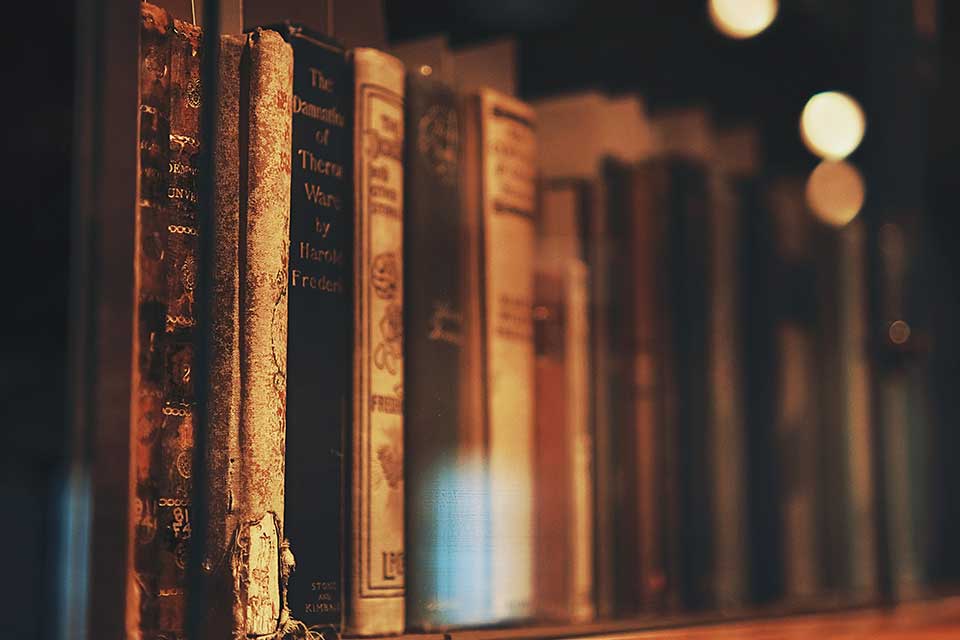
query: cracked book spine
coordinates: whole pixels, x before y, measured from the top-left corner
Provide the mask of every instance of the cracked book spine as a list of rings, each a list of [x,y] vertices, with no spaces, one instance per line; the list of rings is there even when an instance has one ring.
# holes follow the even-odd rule
[[[291,563],[284,546],[283,515],[286,406],[288,280],[291,153],[292,50],[276,32],[258,30],[246,36],[222,36],[220,43],[214,187],[213,291],[211,304],[208,394],[207,473],[205,480],[208,510],[207,548],[204,563],[209,580],[204,638],[280,637],[291,624],[284,594]]]
[[[402,271],[404,96],[404,67],[398,59],[375,49],[357,48],[350,53],[354,75],[354,205],[353,388],[349,463],[349,558],[347,567],[348,591],[344,632],[357,635],[383,635],[404,631],[405,563],[404,559],[403,394],[403,304]]]

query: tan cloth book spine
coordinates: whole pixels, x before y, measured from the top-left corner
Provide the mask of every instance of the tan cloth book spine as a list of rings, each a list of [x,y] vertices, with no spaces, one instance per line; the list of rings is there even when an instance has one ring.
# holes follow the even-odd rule
[[[291,145],[292,50],[277,33],[258,30],[246,36],[224,36],[220,42],[217,156],[215,183],[214,297],[210,321],[211,343],[208,406],[207,479],[209,524],[206,562],[211,575],[205,638],[245,638],[278,635],[288,621],[283,590],[290,560],[283,552],[283,501],[286,365],[287,287]]]
[[[343,633],[363,636],[401,633],[404,629],[405,564],[404,555],[403,392],[403,292],[402,288],[403,220],[404,67],[398,59],[375,49],[359,48],[350,51],[355,77],[354,110],[355,183],[353,381],[352,432],[350,436],[349,524],[348,597]]]
[[[465,410],[477,403],[476,393],[482,393],[482,422],[473,416],[465,426],[465,441],[478,443],[486,452],[490,584],[492,621],[518,620],[531,617],[533,605],[533,531],[534,353],[532,312],[534,281],[536,139],[534,110],[523,102],[485,88],[466,99],[466,134],[467,170],[466,189],[468,259],[477,261],[467,269],[465,332],[468,342],[465,352],[467,362]]]

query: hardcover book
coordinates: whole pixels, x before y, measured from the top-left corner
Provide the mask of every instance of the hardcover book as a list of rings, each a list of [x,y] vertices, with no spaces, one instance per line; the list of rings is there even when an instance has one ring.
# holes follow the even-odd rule
[[[460,202],[461,120],[457,95],[449,86],[435,79],[436,71],[427,75],[417,66],[407,76],[404,269],[405,287],[405,437],[407,557],[407,628],[430,629],[484,622],[483,607],[485,597],[482,514],[464,462],[467,453],[460,433],[463,332],[462,282],[463,276],[463,209]]]
[[[613,345],[612,321],[621,322],[623,317],[612,313],[626,302],[631,290],[611,289],[617,276],[612,272],[614,253],[626,238],[613,234],[610,226],[620,224],[618,216],[626,215],[624,197],[611,191],[603,169],[613,162],[626,166],[647,157],[652,151],[652,131],[639,97],[628,94],[614,98],[590,91],[550,97],[535,103],[540,134],[539,148],[540,166],[545,178],[562,180],[574,178],[587,180],[590,188],[589,214],[582,222],[589,282],[589,320],[590,426],[592,439],[593,539],[592,565],[597,615],[610,617],[618,610],[634,611],[637,602],[623,597],[622,566],[632,566],[636,541],[625,533],[622,523],[627,513],[636,513],[634,496],[623,493],[620,487],[623,474],[617,471],[625,450],[620,444],[625,425],[617,418],[618,404],[626,398],[620,392],[614,393],[614,365],[625,353]]]
[[[160,569],[158,587],[161,634],[181,637],[184,627],[187,548],[191,533],[190,510],[192,482],[193,430],[195,399],[192,375],[196,322],[195,306],[198,256],[198,162],[201,134],[199,126],[201,101],[199,56],[201,40],[200,29],[193,25],[174,19],[171,42],[170,87],[170,125],[168,171],[167,209],[163,261],[166,295],[165,334],[163,338],[164,396],[160,437],[161,482],[158,494],[158,531],[161,541]]]
[[[484,89],[466,98],[464,183],[467,223],[465,314],[467,344],[465,354],[464,436],[475,451],[485,451],[487,527],[489,538],[490,619],[498,621],[528,619],[533,608],[533,404],[534,356],[532,310],[534,278],[536,140],[534,111],[527,104],[491,90]]]
[[[613,608],[620,615],[633,614],[645,608],[644,593],[646,585],[655,585],[650,563],[651,540],[646,539],[644,526],[656,523],[655,512],[647,499],[650,487],[646,484],[659,474],[650,468],[652,450],[650,444],[657,431],[652,423],[656,415],[649,382],[652,362],[641,371],[635,371],[635,367],[647,355],[637,349],[637,334],[650,332],[650,326],[641,313],[655,313],[655,309],[641,308],[640,302],[647,292],[642,281],[650,275],[650,266],[642,263],[653,258],[643,235],[637,247],[637,228],[649,223],[657,213],[634,199],[635,166],[608,158],[604,166],[604,184],[606,195],[607,280],[604,284],[606,292],[607,386],[604,390],[610,424],[604,457],[612,485],[610,490],[613,503],[611,540],[617,569],[614,573]],[[650,191],[651,199],[656,197],[655,191]]]
[[[664,448],[666,443],[665,435],[663,397],[665,314],[663,279],[664,265],[665,226],[669,213],[665,210],[669,175],[661,162],[651,160],[632,167],[627,186],[629,213],[629,268],[632,293],[629,297],[630,334],[626,338],[631,347],[629,366],[633,385],[630,390],[634,470],[632,479],[636,492],[635,533],[638,606],[643,611],[663,610],[668,604],[668,576],[666,563],[665,540],[669,534],[666,528]]]
[[[292,561],[284,549],[284,449],[285,445],[289,234],[293,52],[276,32],[258,30],[246,36],[223,36],[220,42],[214,188],[213,284],[210,323],[210,366],[207,384],[206,501],[208,508],[207,555],[210,559],[207,607],[203,617],[206,639],[280,635],[290,623],[284,593]]]
[[[163,343],[166,329],[167,293],[163,267],[163,258],[167,216],[167,187],[169,180],[170,49],[171,21],[165,10],[142,2],[140,27],[139,150],[139,214],[136,222],[135,285],[136,307],[134,321],[136,339],[132,386],[135,391],[133,447],[135,479],[133,514],[133,569],[129,577],[131,592],[135,595],[127,611],[128,634],[153,639],[163,631],[159,590],[163,536],[159,531],[159,500],[164,482],[160,451],[164,402]],[[183,595],[171,596],[179,600]]]
[[[288,585],[288,602],[293,616],[309,627],[341,624],[343,599],[343,463],[349,414],[351,353],[350,349],[353,235],[353,157],[352,114],[353,86],[345,51],[339,43],[305,27],[288,22],[274,27],[291,46],[294,54],[288,344],[287,385],[287,452],[285,488],[285,533],[297,563]]]
[[[397,59],[376,49],[358,48],[350,52],[354,75],[354,228],[353,365],[352,432],[349,441],[349,516],[348,593],[344,632],[359,635],[401,633],[404,628],[405,565],[404,552],[404,496],[403,409],[404,377],[403,346],[403,224],[404,202],[403,150],[404,138],[404,67]]]
[[[536,404],[535,457],[537,557],[535,575],[537,616],[546,619],[583,622],[594,617],[592,431],[590,423],[588,270],[584,258],[583,225],[592,197],[588,182],[576,180],[546,182],[543,190],[537,240],[535,299],[534,313],[536,356],[535,388]]]

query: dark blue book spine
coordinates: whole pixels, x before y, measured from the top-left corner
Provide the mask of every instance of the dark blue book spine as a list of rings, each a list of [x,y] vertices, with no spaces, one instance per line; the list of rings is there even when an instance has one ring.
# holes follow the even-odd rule
[[[348,426],[351,385],[351,322],[353,215],[352,190],[352,80],[342,44],[289,22],[277,28],[294,49],[289,293],[286,468],[285,491],[285,533],[296,559],[296,568],[288,583],[288,603],[293,617],[311,627],[340,626],[342,615],[343,591],[343,450]]]

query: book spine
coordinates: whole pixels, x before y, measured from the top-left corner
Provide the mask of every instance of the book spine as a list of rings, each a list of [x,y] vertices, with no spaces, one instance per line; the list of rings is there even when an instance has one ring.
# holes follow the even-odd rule
[[[536,616],[548,620],[567,620],[571,613],[569,596],[571,588],[569,571],[575,559],[571,554],[572,528],[568,499],[571,495],[569,483],[571,469],[567,457],[570,444],[566,433],[570,418],[567,400],[566,342],[564,338],[566,323],[563,302],[563,280],[554,269],[538,268],[535,275],[534,304],[535,366],[535,489],[536,502],[535,525],[537,552],[535,571]],[[565,558],[565,562],[557,562],[556,558]]]
[[[170,70],[170,120],[166,227],[161,231],[164,235],[164,271],[166,290],[165,334],[162,342],[164,382],[163,420],[159,443],[160,450],[161,482],[158,488],[158,534],[162,537],[158,582],[159,630],[162,637],[182,637],[184,629],[187,546],[190,538],[191,465],[193,452],[193,425],[195,404],[192,371],[196,321],[195,305],[198,253],[197,231],[198,227],[197,162],[200,147],[199,110],[201,99],[199,80],[200,33],[198,28],[175,19],[172,30]]]
[[[207,447],[209,459],[210,557],[222,559],[213,565],[213,586],[206,621],[211,637],[247,637],[276,634],[286,619],[284,590],[290,562],[282,552],[287,325],[287,282],[289,251],[289,206],[291,162],[291,106],[293,59],[291,48],[274,32],[257,30],[245,38],[225,36],[221,42],[220,77],[223,83],[218,108],[221,134],[237,133],[235,146],[228,138],[217,149],[224,152],[217,165],[215,188],[217,242],[236,240],[236,245],[218,246],[215,258],[214,308],[209,400],[211,415]]]
[[[582,259],[573,259],[566,265],[564,280],[566,328],[565,335],[567,405],[570,424],[569,439],[570,445],[566,462],[571,469],[570,492],[570,580],[569,603],[570,619],[575,622],[587,622],[596,616],[594,572],[593,537],[594,493],[593,484],[593,439],[590,426],[589,307],[589,268]]]
[[[663,244],[662,232],[665,176],[661,165],[649,163],[633,168],[630,189],[630,242],[628,253],[630,257],[632,321],[631,349],[633,386],[631,393],[636,465],[633,477],[636,484],[637,506],[636,516],[638,597],[640,609],[645,611],[660,610],[665,604],[666,572],[664,564],[663,533],[664,518],[661,461],[658,453],[663,445],[661,387],[660,381],[663,339],[660,319],[663,312],[659,290],[661,272],[660,249]]]
[[[343,600],[342,569],[343,454],[348,414],[351,358],[350,341],[353,224],[352,191],[352,86],[345,51],[338,43],[295,26],[285,25],[281,33],[294,49],[290,239],[287,410],[287,450],[298,453],[286,459],[285,531],[298,566],[288,584],[288,600],[292,615],[309,627],[340,626]]]
[[[169,147],[170,18],[165,10],[142,2],[140,31],[139,147],[140,203],[136,225],[135,294],[136,304],[135,329],[137,358],[133,368],[133,386],[136,391],[133,425],[135,483],[133,512],[133,570],[130,575],[131,599],[128,609],[128,632],[131,637],[155,637],[160,630],[158,581],[162,538],[158,530],[158,501],[162,480],[159,442],[163,423],[163,340],[167,307],[163,270]]]
[[[459,461],[461,442],[459,437],[460,393],[463,339],[462,290],[462,212],[459,183],[461,153],[459,101],[451,88],[411,71],[407,78],[406,105],[404,265],[405,293],[405,412],[406,522],[408,546],[407,628],[431,629],[483,621],[475,607],[482,597],[478,548],[482,541],[477,524],[478,510],[471,494],[460,491]],[[458,544],[449,544],[450,531],[457,531]]]
[[[535,587],[538,617],[582,622],[593,618],[592,481],[591,469],[592,441],[589,427],[588,270],[582,258],[580,219],[587,201],[584,184],[575,182],[545,185],[538,227],[534,314],[536,355],[535,396],[536,403],[535,482],[537,554]],[[568,558],[564,563],[554,562],[557,557]]]
[[[632,170],[629,165],[611,159],[604,164],[607,216],[606,240],[608,244],[607,281],[605,373],[607,386],[602,391],[605,396],[608,423],[604,449],[597,454],[603,458],[609,480],[609,492],[606,497],[610,529],[608,543],[612,545],[614,612],[619,615],[636,613],[639,609],[641,583],[646,579],[640,559],[642,550],[638,528],[641,501],[638,495],[639,486],[636,475],[641,469],[637,456],[638,449],[635,410],[634,350],[635,278],[632,256],[633,213],[631,195]],[[603,441],[598,434],[598,446]]]
[[[479,94],[480,185],[481,201],[480,241],[482,290],[481,298],[484,346],[488,461],[489,474],[491,615],[496,621],[519,620],[531,617],[533,604],[533,501],[534,353],[532,317],[536,204],[535,187],[536,158],[535,115],[529,105],[486,89]]]
[[[236,478],[241,463],[239,428],[241,408],[240,333],[240,189],[241,146],[240,125],[241,61],[246,44],[246,36],[221,36],[219,44],[218,69],[217,128],[214,152],[216,159],[213,192],[213,237],[211,309],[204,331],[210,332],[207,395],[206,476],[202,489],[206,492],[207,516],[207,556],[214,558],[230,558],[235,531],[240,523],[238,510],[235,506]],[[233,620],[233,579],[231,567],[218,562],[210,579],[211,605],[206,612],[205,635],[211,638],[231,638],[242,633]]]
[[[709,376],[711,443],[713,504],[714,560],[712,589],[716,606],[724,608],[739,607],[745,605],[748,571],[744,542],[746,535],[746,477],[744,473],[745,434],[742,404],[743,398],[742,363],[737,346],[741,343],[739,316],[742,295],[736,274],[741,220],[739,202],[727,177],[710,173],[710,194],[713,200],[711,220],[708,229],[711,249],[708,281],[711,313],[709,319]]]
[[[402,270],[404,99],[404,66],[396,59],[375,49],[359,48],[352,51],[355,86],[354,165],[355,206],[354,251],[353,397],[352,410],[350,506],[351,548],[349,564],[350,589],[343,631],[358,635],[401,633],[404,627],[405,562],[404,558],[403,369],[403,305]]]
[[[610,244],[608,204],[609,196],[605,180],[601,178],[593,182],[590,216],[586,221],[587,250],[586,255],[590,271],[589,275],[590,303],[589,312],[590,332],[590,380],[591,402],[590,427],[593,444],[593,562],[597,617],[610,618],[615,614],[615,526],[614,465],[612,461],[613,424],[610,418],[610,367],[609,363],[610,341],[608,320],[610,300]]]
[[[676,585],[683,605],[694,610],[712,605],[711,576],[714,560],[713,517],[710,446],[710,397],[708,364],[710,360],[709,328],[712,314],[708,289],[711,258],[709,204],[705,170],[699,163],[681,159],[669,160],[669,180],[667,210],[669,246],[666,271],[671,279],[667,295],[672,334],[669,347],[674,387],[669,393],[674,396],[673,432],[667,435],[673,489],[667,490],[677,508],[670,521],[679,533],[670,561],[675,563],[675,571],[668,570],[668,585],[670,576],[678,578]]]

